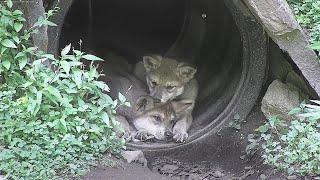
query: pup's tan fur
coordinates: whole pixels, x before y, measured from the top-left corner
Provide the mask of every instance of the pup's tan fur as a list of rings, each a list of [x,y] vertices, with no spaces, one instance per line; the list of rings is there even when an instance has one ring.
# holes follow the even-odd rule
[[[131,107],[121,106],[117,107],[117,119],[121,124],[125,131],[125,137],[130,140],[133,135],[138,139],[143,140],[150,138],[154,138],[160,140],[165,140],[172,135],[173,130],[172,129],[176,119],[180,117],[181,113],[191,106],[193,106],[193,101],[186,100],[180,101],[172,101],[164,103],[154,103],[153,98],[148,95],[146,88],[139,80],[132,75],[128,73],[121,72],[121,75],[116,73],[109,74],[103,79],[109,86],[111,91],[110,96],[113,98],[117,98],[119,92],[126,96],[128,102],[132,105]],[[134,128],[136,131],[135,133]]]
[[[159,55],[151,55],[149,56],[144,56],[142,62],[137,63],[134,69],[134,74],[142,80],[148,85],[149,90],[152,97],[160,100],[161,102],[178,101],[187,99],[192,101],[192,105],[181,112],[173,128],[173,138],[178,142],[183,142],[189,137],[187,132],[193,120],[192,113],[194,106],[195,101],[197,97],[198,91],[198,84],[194,76],[196,69],[185,63],[169,58],[165,58]]]

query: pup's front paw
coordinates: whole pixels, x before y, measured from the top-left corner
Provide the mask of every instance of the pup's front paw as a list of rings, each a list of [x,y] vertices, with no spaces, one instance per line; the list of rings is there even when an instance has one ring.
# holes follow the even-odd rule
[[[174,129],[173,132],[173,138],[177,143],[181,143],[185,142],[188,137],[188,133],[186,131],[177,129]]]
[[[133,139],[135,134],[132,132],[125,132],[123,136],[123,138],[124,138],[126,142],[131,142]]]
[[[138,130],[135,135],[135,139],[137,139],[141,141],[146,141],[152,139],[154,139],[154,136],[148,133],[146,130],[142,129],[143,130]]]

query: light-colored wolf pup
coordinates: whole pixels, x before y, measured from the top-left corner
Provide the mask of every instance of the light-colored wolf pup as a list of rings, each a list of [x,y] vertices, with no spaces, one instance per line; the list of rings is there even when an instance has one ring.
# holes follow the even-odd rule
[[[182,112],[180,112],[179,117],[173,128],[173,137],[176,142],[184,142],[188,137],[188,130],[193,120],[192,113],[197,96],[198,92],[198,85],[197,81],[194,77],[196,70],[195,68],[183,62],[178,62],[177,60],[163,57],[159,55],[151,55],[143,57],[143,61],[136,64],[134,70],[134,74],[142,80],[148,85],[149,90],[152,97],[162,102],[174,101],[178,101],[186,99],[193,101],[193,105]]]
[[[153,138],[160,140],[166,140],[172,138],[172,128],[175,123],[175,119],[179,118],[180,114],[187,109],[193,105],[193,101],[187,100],[176,101],[172,101],[164,103],[157,103],[153,101],[153,98],[148,95],[146,88],[142,82],[131,74],[122,72],[121,75],[117,74],[109,75],[104,79],[109,86],[111,91],[110,96],[114,98],[118,98],[118,92],[122,93],[126,98],[128,102],[132,105],[131,107],[123,106],[119,106],[117,109],[117,119],[121,124],[125,131],[125,138],[132,141],[132,137],[141,140],[147,140]]]

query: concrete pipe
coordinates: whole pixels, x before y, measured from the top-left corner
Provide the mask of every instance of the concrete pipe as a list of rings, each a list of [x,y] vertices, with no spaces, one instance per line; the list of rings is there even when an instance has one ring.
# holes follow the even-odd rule
[[[182,57],[191,61],[198,68],[197,77],[200,88],[199,95],[194,113],[194,122],[191,128],[187,142],[182,144],[172,143],[129,143],[128,148],[141,149],[148,151],[162,151],[170,149],[183,148],[195,143],[212,137],[222,128],[232,121],[235,115],[245,118],[255,104],[264,81],[267,57],[267,37],[259,23],[257,23],[240,1],[226,0],[110,0],[97,1],[79,0],[64,0],[59,3],[60,11],[53,19],[59,26],[50,28],[48,32],[49,36],[49,51],[55,53],[67,44],[71,43],[89,51],[98,48],[97,55],[103,54],[103,50],[111,50],[123,56],[132,64],[140,60],[144,54],[157,53],[172,57]]]

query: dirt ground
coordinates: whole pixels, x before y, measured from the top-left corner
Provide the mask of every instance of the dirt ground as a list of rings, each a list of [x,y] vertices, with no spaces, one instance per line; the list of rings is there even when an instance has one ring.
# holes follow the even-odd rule
[[[250,180],[261,179],[286,179],[288,178],[280,174],[264,165],[262,159],[258,156],[254,156],[249,158],[245,156],[245,148],[247,144],[247,135],[259,126],[265,119],[260,109],[260,106],[255,106],[254,108],[248,117],[241,125],[241,129],[238,131],[232,128],[227,128],[219,133],[219,136],[210,142],[199,144],[183,152],[180,151],[172,154],[156,157],[147,155],[148,165],[149,169],[138,164],[127,164],[123,163],[120,168],[114,168],[108,167],[104,168],[100,167],[94,169],[84,177],[85,180],[156,180],[176,179],[205,180],[222,180],[237,179],[242,180],[246,179]],[[295,177],[290,177],[293,179],[299,179]]]
[[[123,164],[122,167],[113,168],[111,167],[100,167],[96,168],[87,174],[84,179],[87,180],[162,180],[173,179],[155,172],[149,171],[151,170],[139,164]],[[174,178],[177,179],[179,178]]]

